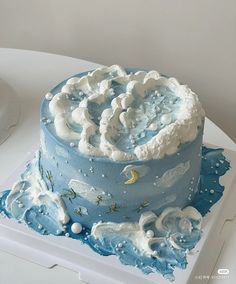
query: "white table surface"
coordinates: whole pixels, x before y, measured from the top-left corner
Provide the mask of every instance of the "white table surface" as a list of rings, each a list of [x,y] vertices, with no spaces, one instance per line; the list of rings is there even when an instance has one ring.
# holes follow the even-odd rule
[[[79,59],[46,53],[22,50],[0,48],[0,77],[8,83],[16,92],[20,100],[21,114],[20,121],[10,137],[0,146],[0,184],[11,174],[12,170],[22,163],[25,159],[27,153],[39,143],[39,110],[40,102],[45,93],[58,83],[67,77],[77,73],[93,69],[100,65]],[[47,269],[4,252],[0,252],[0,283],[9,284],[33,284],[44,283],[48,284],[61,283],[79,284],[78,275],[74,272],[68,270],[61,267],[56,267],[52,269]],[[228,268],[230,272],[228,279],[217,279],[210,280],[210,284],[220,283],[231,284],[236,283],[236,220],[229,223],[228,231],[231,235],[230,239],[224,247],[216,265],[213,274],[217,276],[217,270],[220,268]],[[236,151],[236,144],[219,128],[214,123],[207,119],[205,128],[204,141],[213,144]]]

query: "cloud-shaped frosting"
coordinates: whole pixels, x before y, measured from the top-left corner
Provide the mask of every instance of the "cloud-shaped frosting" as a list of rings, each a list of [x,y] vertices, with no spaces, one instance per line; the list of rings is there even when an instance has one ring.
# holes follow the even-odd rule
[[[187,86],[179,84],[177,79],[161,77],[157,71],[129,73],[117,65],[109,67],[99,68],[83,77],[75,77],[68,80],[59,93],[53,96],[49,104],[49,108],[54,120],[54,124],[57,135],[61,138],[76,145],[82,154],[97,156],[105,156],[115,160],[138,160],[160,159],[166,154],[172,154],[176,152],[180,144],[193,141],[198,133],[198,127],[201,126],[204,113],[198,98]]]

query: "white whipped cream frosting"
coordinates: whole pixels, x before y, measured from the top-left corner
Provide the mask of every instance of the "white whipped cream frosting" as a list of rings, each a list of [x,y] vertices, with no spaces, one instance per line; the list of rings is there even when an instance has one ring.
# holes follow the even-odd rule
[[[168,78],[161,76],[158,72],[154,71],[147,72],[143,71],[127,74],[125,70],[119,66],[114,65],[110,67],[98,68],[85,76],[70,78],[62,88],[60,92],[53,96],[49,101],[49,109],[54,119],[54,124],[57,135],[61,138],[68,141],[75,141],[79,151],[84,154],[95,156],[105,156],[117,161],[161,159],[165,155],[170,155],[176,153],[180,144],[193,141],[197,136],[199,127],[202,125],[205,113],[199,101],[198,96],[189,89],[186,85],[182,85],[174,78]],[[115,137],[120,136],[119,131],[120,127],[127,129],[135,127],[132,115],[133,111],[132,103],[137,99],[144,100],[147,92],[156,90],[157,86],[163,86],[174,90],[175,96],[180,99],[180,106],[175,112],[175,119],[171,120],[166,114],[161,117],[161,121],[165,126],[161,128],[159,132],[143,144],[135,145],[133,152],[122,150],[113,142]],[[101,105],[111,98],[111,104],[101,112],[98,125],[91,116],[88,110],[88,104],[93,103]],[[111,85],[114,81],[125,86],[125,91],[114,98],[114,91]],[[83,98],[76,107],[71,106],[71,96],[76,91],[80,91]],[[100,140],[99,146],[95,146],[90,143],[90,138],[99,133]],[[68,121],[80,125],[82,130],[79,132],[69,126]],[[155,123],[149,125],[149,129],[156,128]]]
[[[152,248],[154,244],[159,244],[164,243],[168,240],[173,248],[178,250],[182,250],[178,243],[177,235],[180,234],[185,235],[189,238],[189,242],[195,242],[194,236],[192,240],[190,237],[194,230],[201,230],[202,215],[193,207],[189,206],[183,209],[170,207],[165,209],[159,216],[150,211],[144,212],[140,217],[139,222],[128,223],[100,222],[94,224],[91,231],[91,235],[96,239],[102,241],[105,237],[109,237],[109,235],[120,235],[132,241],[135,247],[144,255],[163,258],[165,256],[158,256]],[[150,236],[145,228],[150,223],[154,224],[155,231],[157,230],[157,235],[154,235],[154,233]],[[193,228],[192,222],[196,222]]]

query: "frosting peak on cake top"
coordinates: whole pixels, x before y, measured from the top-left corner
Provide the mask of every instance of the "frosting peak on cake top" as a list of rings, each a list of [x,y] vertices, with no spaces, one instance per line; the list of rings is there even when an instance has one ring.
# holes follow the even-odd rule
[[[160,159],[165,155],[176,153],[180,144],[193,141],[197,137],[198,129],[202,124],[204,113],[198,98],[186,85],[182,85],[174,78],[167,78],[154,71],[140,71],[130,74],[118,65],[107,67],[99,68],[82,77],[71,77],[62,88],[60,92],[55,95],[46,94],[49,101],[49,109],[54,119],[54,125],[56,133],[60,138],[77,147],[80,152],[87,155],[108,157],[116,161]]]

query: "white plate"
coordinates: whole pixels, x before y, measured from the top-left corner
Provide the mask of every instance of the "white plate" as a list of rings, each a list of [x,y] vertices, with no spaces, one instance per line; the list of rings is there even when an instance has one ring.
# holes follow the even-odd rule
[[[20,108],[19,105],[19,100],[16,94],[12,88],[4,81],[0,78],[0,144],[2,144],[9,136],[11,134],[19,119]]]

